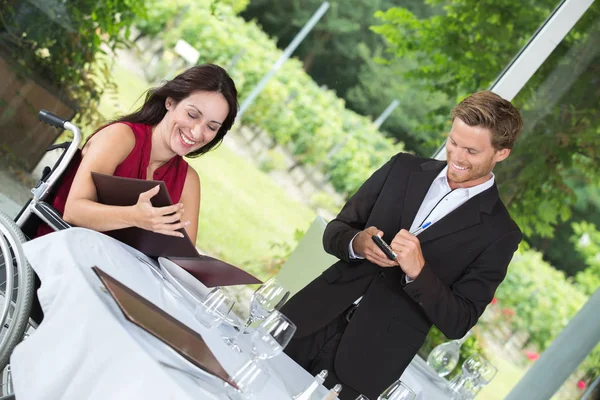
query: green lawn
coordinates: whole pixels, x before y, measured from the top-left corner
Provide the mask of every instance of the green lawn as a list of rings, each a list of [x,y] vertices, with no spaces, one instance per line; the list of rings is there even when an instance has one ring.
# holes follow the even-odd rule
[[[478,399],[489,400],[503,400],[525,373],[524,369],[516,365],[502,355],[494,352],[486,352],[485,355],[494,366],[498,369],[498,373],[490,383],[490,384],[483,388],[477,397]]]
[[[202,188],[201,208],[199,224],[198,247],[223,258],[239,264],[248,261],[256,261],[271,254],[271,243],[284,241],[292,242],[295,229],[306,230],[316,215],[311,209],[293,200],[265,174],[259,170],[252,164],[235,154],[224,145],[215,150],[189,162],[199,172]]]
[[[187,160],[200,174],[202,193],[198,240],[197,244],[202,250],[228,261],[239,265],[260,260],[273,254],[271,243],[292,242],[296,228],[305,231],[315,217],[315,213],[308,207],[293,200],[265,174],[255,167],[255,165],[240,157],[223,145],[217,149],[198,158]],[[112,73],[118,88],[118,93],[114,95],[108,94],[102,99],[100,111],[105,118],[112,119],[118,114],[132,112],[134,103],[141,101],[140,95],[150,87],[143,79],[116,64]],[[251,271],[260,275],[261,271]]]

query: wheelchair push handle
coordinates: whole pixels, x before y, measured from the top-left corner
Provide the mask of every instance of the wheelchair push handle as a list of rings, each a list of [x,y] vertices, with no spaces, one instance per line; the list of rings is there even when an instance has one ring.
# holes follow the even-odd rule
[[[40,120],[50,125],[61,129],[65,129],[65,126],[64,126],[67,121],[46,110],[42,109],[43,110],[40,110],[38,115]]]

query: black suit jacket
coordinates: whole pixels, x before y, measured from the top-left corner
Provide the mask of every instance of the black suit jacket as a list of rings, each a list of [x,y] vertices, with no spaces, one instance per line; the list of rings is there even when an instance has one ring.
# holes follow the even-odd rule
[[[349,260],[349,243],[358,232],[373,225],[384,232],[384,240],[389,244],[400,229],[409,229],[433,180],[445,166],[445,162],[399,153],[373,174],[349,200],[336,218],[327,225],[323,240],[325,250],[341,259],[290,299],[283,310],[297,326],[296,338],[301,338],[317,331],[342,313],[360,296],[365,295],[344,332],[335,360],[335,372],[342,383],[373,399],[400,376],[421,346],[433,323],[450,339],[461,338],[476,322],[492,299],[496,289],[505,277],[508,265],[522,237],[519,228],[510,217],[499,197],[496,185],[469,200],[418,235],[426,264],[418,277],[412,283],[404,284],[404,274],[400,268],[382,268],[366,260]]]

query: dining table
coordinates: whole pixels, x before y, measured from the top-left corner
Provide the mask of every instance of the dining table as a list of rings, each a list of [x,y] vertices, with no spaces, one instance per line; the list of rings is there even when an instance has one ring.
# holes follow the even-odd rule
[[[197,317],[198,307],[165,277],[165,271],[158,261],[105,234],[83,228],[69,228],[27,242],[22,246],[27,260],[41,281],[38,296],[44,315],[43,321],[13,352],[10,362],[15,397],[20,400],[146,399],[210,400],[230,398],[231,390],[221,379],[197,367],[165,343],[127,319],[92,268],[97,267],[200,335],[217,360],[231,377],[249,359],[250,335],[242,334],[237,336],[242,352],[232,349],[222,338],[236,335],[243,317],[229,318],[210,330]],[[269,381],[255,394],[255,399],[282,400],[291,399],[310,385],[315,378],[282,352],[273,358],[259,361]],[[451,399],[447,381],[437,375],[418,355],[400,377],[417,395],[416,400],[438,400]],[[330,389],[319,384],[314,398],[321,400]]]

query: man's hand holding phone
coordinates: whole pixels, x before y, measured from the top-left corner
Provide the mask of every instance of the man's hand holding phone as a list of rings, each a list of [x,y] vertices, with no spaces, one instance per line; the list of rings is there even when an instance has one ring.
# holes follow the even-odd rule
[[[354,239],[352,243],[353,249],[355,253],[380,266],[385,267],[391,267],[398,266],[397,262],[387,256],[380,246],[382,241],[385,247],[390,247],[381,239],[383,236],[383,232],[373,226],[371,226],[360,232]],[[390,248],[389,251],[390,257],[392,257],[393,252]],[[380,241],[379,246],[375,241]],[[374,235],[379,238],[375,240]]]

